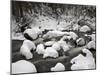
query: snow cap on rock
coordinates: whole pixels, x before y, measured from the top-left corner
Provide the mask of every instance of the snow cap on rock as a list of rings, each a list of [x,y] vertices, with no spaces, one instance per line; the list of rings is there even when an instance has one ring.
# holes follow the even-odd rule
[[[56,42],[54,41],[49,41],[44,44],[46,46],[51,46]]]
[[[96,46],[95,41],[91,41],[87,44],[87,48],[90,49],[96,49]]]
[[[80,28],[80,32],[87,32],[92,30],[86,25],[85,25]]]
[[[37,39],[40,34],[42,34],[42,31],[38,28],[33,28],[31,29],[26,29],[24,32],[24,34],[28,34],[30,38],[34,39],[33,40]]]
[[[55,42],[52,46],[55,50],[59,51],[61,48],[59,43],[57,42]]]
[[[50,57],[57,58],[59,55],[57,51],[52,47],[47,47],[44,53],[43,58]]]
[[[12,74],[25,73],[36,73],[37,71],[36,67],[35,66],[35,65],[28,61],[24,60],[20,60],[20,61],[15,62],[17,63],[12,63]]]
[[[79,37],[78,36],[77,34],[73,32],[69,32],[69,34],[73,40],[75,40]]]
[[[51,71],[64,71],[65,70],[65,66],[61,63],[57,63],[54,67],[51,68]]]
[[[36,53],[37,52],[39,54],[44,54],[44,45],[42,44],[41,44],[37,45]]]
[[[27,58],[25,59],[31,59],[33,57],[33,53],[32,55],[31,50],[35,50],[36,46],[35,45],[32,41],[28,40],[24,40],[24,41],[20,49],[20,53],[24,56]]]

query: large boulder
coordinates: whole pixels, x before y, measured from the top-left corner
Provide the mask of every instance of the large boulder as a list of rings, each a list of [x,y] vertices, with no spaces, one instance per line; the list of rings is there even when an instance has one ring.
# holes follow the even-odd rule
[[[54,67],[51,68],[51,71],[64,71],[65,70],[65,66],[61,63],[57,63]]]
[[[28,40],[24,40],[24,41],[20,49],[20,54],[24,56],[25,56],[26,59],[30,59],[33,58],[33,53],[32,55],[31,50],[35,50],[36,46],[35,45],[32,41]]]
[[[90,41],[87,45],[86,47],[89,49],[96,49],[96,45],[95,41]]]
[[[29,40],[36,40],[39,36],[40,35],[42,34],[42,30],[41,30],[38,28],[33,28],[29,29],[26,29],[24,32],[24,37]]]
[[[44,54],[45,48],[44,50],[44,45],[43,44],[39,44],[38,46],[37,44],[36,52],[39,54]]]
[[[85,25],[80,28],[80,32],[87,32],[91,31],[91,27],[90,29],[87,25]]]
[[[43,58],[51,57],[56,58],[59,56],[58,52],[52,47],[47,47],[44,53]]]
[[[24,60],[20,60],[20,61],[15,62],[17,63],[12,63],[12,74],[27,73],[36,73],[37,71],[36,67],[35,66],[35,65],[28,61]]]
[[[75,40],[79,37],[78,36],[75,32],[69,32],[69,37],[70,35],[72,39]]]
[[[54,41],[47,41],[49,42],[45,42],[44,45],[47,46],[51,46],[56,42]]]
[[[50,31],[43,35],[43,38],[46,39],[58,38],[68,34],[68,32],[61,32],[63,31],[53,30],[55,31]]]
[[[87,49],[83,49],[82,52],[86,54],[86,56],[84,56],[81,54],[80,54],[72,59],[71,62],[72,63],[71,70],[76,70],[89,69],[95,69],[95,61],[91,52]]]

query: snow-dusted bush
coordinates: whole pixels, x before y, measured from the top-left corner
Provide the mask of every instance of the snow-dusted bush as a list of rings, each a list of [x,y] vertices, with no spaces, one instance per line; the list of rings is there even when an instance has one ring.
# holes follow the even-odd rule
[[[80,32],[87,32],[92,30],[86,25],[85,25],[80,28]]]
[[[96,49],[96,46],[95,41],[91,41],[87,44],[87,48],[90,49]]]
[[[25,73],[34,73],[32,72],[36,73],[37,71],[36,67],[35,66],[35,65],[28,61],[24,60],[20,60],[20,61],[15,62],[17,63],[12,63],[12,74]]]
[[[93,55],[88,49],[84,48],[83,50],[82,48],[82,52],[86,54],[86,57],[90,57],[88,56],[93,57]]]
[[[71,62],[72,63],[71,70],[75,70],[88,69],[95,69],[95,61],[91,52],[87,49],[83,49],[82,52],[87,54],[85,55],[87,56],[82,56],[84,55],[80,54],[72,59]]]
[[[65,70],[65,66],[61,63],[57,63],[54,67],[51,68],[51,71],[64,71]]]
[[[35,50],[36,46],[35,45],[32,41],[28,40],[24,40],[24,41],[20,49],[20,53],[24,56],[27,58],[25,59],[31,59],[33,57],[33,53],[32,55],[31,50]]]
[[[36,52],[39,54],[44,54],[44,45],[43,44],[39,44],[38,46],[37,44]]]
[[[84,38],[80,38],[76,40],[77,45],[81,46],[85,45],[85,41]]]
[[[31,29],[26,29],[24,32],[24,34],[28,34],[28,37],[26,37],[24,37],[28,39],[29,36],[31,38],[34,40],[38,38],[41,33],[42,35],[42,31],[38,28],[33,28]]]
[[[44,53],[43,58],[50,57],[57,58],[59,55],[57,51],[52,47],[47,47]]]

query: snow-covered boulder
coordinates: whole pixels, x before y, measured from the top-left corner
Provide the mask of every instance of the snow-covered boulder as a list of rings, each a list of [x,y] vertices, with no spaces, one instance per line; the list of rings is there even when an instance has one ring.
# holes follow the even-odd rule
[[[32,41],[28,40],[24,40],[24,41],[20,49],[20,54],[21,54],[27,58],[25,59],[31,59],[33,57],[33,53],[32,55],[31,50],[35,50],[36,46],[35,45]]]
[[[39,54],[44,54],[44,45],[43,44],[39,44],[38,46],[37,44],[36,52]]]
[[[80,32],[87,32],[92,30],[86,25],[85,25],[80,28]]]
[[[71,62],[72,63],[71,70],[75,70],[88,69],[95,69],[95,61],[91,52],[87,49],[83,49],[82,52],[87,54],[85,55],[87,56],[82,56],[84,55],[80,54],[72,59]]]
[[[85,45],[85,41],[84,38],[80,38],[76,40],[76,42],[78,46],[82,46]]]
[[[70,50],[70,47],[67,43],[66,45],[63,45],[62,48],[65,53],[67,51]]]
[[[96,45],[95,41],[90,41],[87,45],[86,47],[89,49],[96,49]]]
[[[65,70],[65,66],[61,63],[57,63],[54,67],[51,68],[51,71],[64,71]]]
[[[60,37],[68,34],[68,32],[64,32],[55,30],[54,31],[50,31],[48,32],[44,35],[43,36],[44,39],[50,39]]]
[[[69,36],[66,35],[64,36],[59,40],[64,40],[62,41],[66,40],[69,40],[73,37]]]
[[[68,44],[64,41],[61,40],[57,42],[60,44],[61,50],[62,48],[64,52],[68,51],[69,49],[70,51],[71,45]]]
[[[70,35],[72,39],[75,40],[79,37],[78,36],[75,32],[69,32],[69,37]]]
[[[43,58],[50,57],[57,58],[59,55],[57,51],[52,47],[47,47],[44,53]]]
[[[88,56],[93,57],[93,55],[88,49],[84,48],[83,50],[82,48],[82,52],[86,54],[86,57],[90,57]]]
[[[24,60],[20,60],[20,61],[15,62],[17,63],[12,63],[12,74],[25,73],[36,73],[37,71],[36,67],[35,66],[35,65],[28,61]]]
[[[33,40],[37,39],[39,36],[40,35],[42,34],[42,30],[41,30],[38,28],[33,28],[31,29],[26,29],[24,32],[24,36],[25,38],[31,40],[29,39]]]
[[[57,42],[56,42],[52,45],[52,49],[53,48],[58,51],[62,48],[61,47],[59,43]]]
[[[44,45],[47,46],[51,46],[56,42],[54,41],[47,41],[49,42],[45,42]]]
[[[59,41],[57,42],[62,46],[66,44],[66,41],[63,41],[62,39]]]
[[[69,49],[70,51],[71,45],[67,44],[66,42],[61,39],[60,41],[54,43],[52,46],[56,51],[60,51],[62,48],[64,52],[68,51]]]

